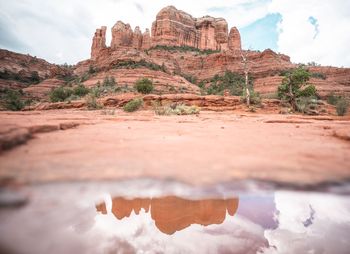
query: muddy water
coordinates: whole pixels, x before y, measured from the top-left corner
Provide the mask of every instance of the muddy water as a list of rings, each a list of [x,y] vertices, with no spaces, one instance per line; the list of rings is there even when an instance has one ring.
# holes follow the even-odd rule
[[[331,188],[324,192],[311,192],[276,189],[267,184],[262,185],[254,182],[234,183],[225,183],[209,186],[193,186],[173,181],[158,181],[150,179],[140,179],[131,181],[87,183],[62,183],[28,186],[13,191],[18,197],[27,197],[27,202],[0,208],[0,253],[7,253],[350,253],[350,196],[346,195],[347,189],[343,186],[343,195],[335,194],[340,192],[340,188]]]

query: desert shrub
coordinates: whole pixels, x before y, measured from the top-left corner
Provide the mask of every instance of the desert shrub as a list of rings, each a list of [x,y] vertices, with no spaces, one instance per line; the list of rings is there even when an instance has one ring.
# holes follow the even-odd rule
[[[90,78],[90,76],[89,72],[87,72],[83,74],[80,78],[79,82],[84,82]]]
[[[133,112],[138,110],[143,104],[143,99],[139,98],[135,99],[134,99],[130,101],[123,106],[123,110],[126,112]]]
[[[197,78],[194,76],[189,74],[185,74],[181,73],[183,74],[178,74],[183,77],[188,81],[193,84],[196,84],[197,82]]]
[[[41,80],[37,71],[35,71],[31,72],[30,77],[22,70],[16,73],[9,71],[5,69],[6,70],[0,71],[0,79],[10,80],[14,80],[19,81],[25,83],[33,83],[35,84],[40,82]]]
[[[195,52],[201,54],[206,54],[206,55],[220,52],[220,50],[209,50],[211,49],[205,50],[201,50],[195,47],[187,46],[172,46],[160,45],[156,45],[148,50],[148,51],[155,50],[164,50],[169,51],[188,52]]]
[[[77,96],[82,97],[86,95],[91,91],[82,84],[79,84],[79,85],[73,88],[73,94]]]
[[[308,115],[317,114],[318,102],[317,98],[312,96],[310,97],[301,97],[297,98],[296,102],[297,110],[298,111],[304,114],[310,114]]]
[[[96,68],[92,65],[90,65],[88,71],[89,74],[93,74],[97,72]]]
[[[87,108],[90,110],[102,109],[100,108],[104,107],[99,103],[97,101],[96,97],[93,95],[91,94],[87,96],[85,100]]]
[[[62,86],[59,87],[54,89],[49,93],[49,97],[51,102],[57,102],[64,101],[68,98],[73,94],[73,92],[70,88],[66,88]]]
[[[120,87],[117,87],[115,81],[113,77],[110,78],[106,77],[103,82],[101,86],[101,82],[97,82],[96,86],[92,87],[90,90],[90,94],[94,95],[95,97],[99,97],[103,95],[113,94],[122,90]]]
[[[151,70],[160,71],[166,72],[166,68],[164,64],[161,66],[157,64],[151,63],[144,60],[136,61],[128,60],[130,61],[125,61],[119,62],[113,65],[113,68],[120,69],[134,69],[143,67]]]
[[[262,98],[261,100],[261,98],[260,93],[254,91],[254,90],[251,89],[249,90],[250,94],[250,103],[254,105],[261,105]],[[242,102],[246,103],[246,91],[244,90],[241,97]]]
[[[312,62],[308,62],[307,65],[310,66],[319,66],[321,65],[313,61]]]
[[[174,111],[176,115],[188,115],[195,114],[199,113],[200,109],[198,107],[194,106],[188,106],[184,104],[180,104],[175,107]]]
[[[188,106],[184,104],[176,104],[176,103],[168,105],[162,106],[158,103],[154,103],[153,105],[154,111],[157,115],[186,115],[197,114],[201,111],[200,110],[198,107],[194,106]]]
[[[215,75],[210,81],[210,85],[205,90],[207,94],[222,95],[224,95],[223,94],[225,90],[229,91],[230,95],[242,96],[245,85],[245,79],[242,75],[230,71],[226,71],[223,75]],[[251,89],[252,87],[252,80],[249,80],[249,85]]]
[[[347,100],[343,97],[342,97],[337,101],[336,106],[336,111],[338,116],[343,116],[347,113],[349,104]]]
[[[4,99],[4,105],[6,109],[14,111],[18,111],[24,108],[25,104],[21,99],[21,94],[19,91],[15,90],[7,89],[4,95],[3,101]]]
[[[35,84],[39,83],[40,82],[40,78],[38,72],[36,71],[32,71],[31,74],[30,81]]]
[[[116,86],[116,82],[114,77],[112,76],[113,77],[106,76],[108,77],[105,77],[103,81],[102,86],[108,87],[112,87]]]
[[[340,98],[341,100],[341,96],[333,94],[335,93],[333,92],[331,92],[327,97],[327,102],[330,104],[335,106],[339,100]]]
[[[298,110],[297,101],[299,98],[306,97],[316,96],[317,92],[315,86],[307,84],[310,78],[310,72],[302,66],[299,67],[291,71],[286,72],[281,84],[278,87],[277,93],[279,98],[288,102],[292,106],[293,110]]]
[[[317,91],[315,86],[313,85],[309,85],[307,86],[303,89],[299,91],[298,96],[299,97],[317,97]]]
[[[314,72],[315,73],[311,73],[311,77],[319,79],[321,79],[325,80],[326,79],[326,75],[322,73]]]
[[[144,94],[148,94],[152,92],[154,88],[153,86],[153,82],[150,79],[144,78],[137,80],[134,86],[137,92]]]

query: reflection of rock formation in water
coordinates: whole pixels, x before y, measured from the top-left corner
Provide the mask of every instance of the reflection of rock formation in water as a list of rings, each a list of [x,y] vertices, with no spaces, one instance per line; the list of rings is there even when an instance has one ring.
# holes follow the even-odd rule
[[[151,216],[160,231],[167,234],[172,234],[177,231],[181,230],[193,224],[198,224],[206,226],[212,224],[221,224],[225,219],[227,213],[232,216],[236,213],[238,206],[239,198],[225,199],[189,200],[173,196],[150,199],[144,199],[138,198],[130,200],[121,197],[113,198],[112,203],[112,212],[119,221],[127,216],[128,218],[133,210],[138,215],[142,207],[147,213],[151,208]],[[106,215],[106,207],[104,202],[96,206],[96,210]]]

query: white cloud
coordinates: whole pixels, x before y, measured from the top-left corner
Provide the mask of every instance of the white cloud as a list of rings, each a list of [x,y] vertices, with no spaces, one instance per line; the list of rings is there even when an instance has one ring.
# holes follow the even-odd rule
[[[348,52],[348,45],[350,45],[350,33],[348,33],[350,22],[350,17],[348,12],[350,9],[350,2],[347,0],[337,0],[333,1],[323,0],[312,0],[308,1],[300,0],[293,1],[283,0],[274,0],[270,6],[269,12],[279,12],[282,16],[282,20],[278,27],[281,29],[278,42],[278,50],[290,56],[293,62],[302,62],[304,63],[314,61],[323,65],[350,66],[350,55]],[[316,18],[318,25],[318,33],[315,37],[315,28],[309,19],[311,17]]]

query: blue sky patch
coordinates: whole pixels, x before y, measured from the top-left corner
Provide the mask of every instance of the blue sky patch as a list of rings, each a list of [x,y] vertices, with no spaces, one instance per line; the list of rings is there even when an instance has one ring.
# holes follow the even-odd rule
[[[243,48],[246,49],[260,50],[262,51],[268,48],[273,49],[271,50],[277,51],[277,43],[279,34],[278,29],[278,23],[282,21],[282,16],[278,13],[272,13],[274,14],[269,14],[264,17],[245,27],[239,29],[241,35]]]
[[[308,20],[314,27],[315,34],[314,35],[313,39],[315,39],[319,33],[319,27],[318,20],[312,16],[311,15],[308,19]]]

